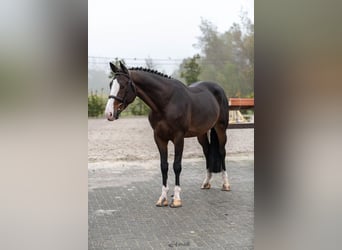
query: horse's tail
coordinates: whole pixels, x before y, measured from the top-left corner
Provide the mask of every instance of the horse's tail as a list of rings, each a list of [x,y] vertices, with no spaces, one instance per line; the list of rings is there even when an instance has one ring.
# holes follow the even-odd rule
[[[222,171],[222,157],[219,151],[219,145],[218,136],[214,128],[212,128],[210,132],[210,139],[208,155],[208,166],[209,172],[216,173],[218,173]]]
[[[217,173],[222,171],[223,167],[224,157],[220,152],[220,148],[218,136],[215,128],[212,128],[210,132],[210,136],[209,157],[209,168],[210,172]],[[229,122],[229,106],[227,97],[222,87],[215,84],[210,86],[210,90],[215,97],[220,107],[220,112],[219,117],[217,123],[221,129],[222,128],[227,129]]]
[[[199,86],[197,85],[203,86],[209,90],[213,95],[217,101],[220,109],[218,118],[217,122],[211,130],[210,133],[209,152],[208,150],[207,167],[209,172],[216,173],[221,172],[223,168],[224,158],[225,156],[220,154],[220,149],[218,135],[215,129],[216,124],[219,128],[224,129],[228,129],[229,119],[229,103],[226,95],[224,89],[217,84],[212,82],[201,82],[193,84]]]

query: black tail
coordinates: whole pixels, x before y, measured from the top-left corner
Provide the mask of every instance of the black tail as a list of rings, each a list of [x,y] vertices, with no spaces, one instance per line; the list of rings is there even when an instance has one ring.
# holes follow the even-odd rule
[[[213,173],[217,173],[221,172],[222,168],[222,158],[219,151],[219,143],[217,134],[214,128],[212,128],[210,134],[210,139],[208,157],[208,167],[209,171]]]

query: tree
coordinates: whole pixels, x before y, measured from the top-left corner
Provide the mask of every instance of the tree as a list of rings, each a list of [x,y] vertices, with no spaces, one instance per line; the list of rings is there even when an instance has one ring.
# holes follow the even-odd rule
[[[199,80],[199,76],[201,72],[201,68],[198,62],[200,60],[200,56],[201,55],[197,54],[190,58],[188,58],[183,60],[182,64],[182,70],[180,74],[181,77],[184,78],[187,84],[188,85]]]
[[[243,12],[241,14],[239,23],[234,23],[225,33],[219,33],[215,25],[208,21],[203,19],[201,21],[200,28],[202,35],[198,38],[198,42],[195,46],[201,50],[201,58],[197,62],[201,68],[201,69],[198,79],[205,80],[209,80],[217,82],[223,87],[229,96],[238,96],[245,97],[253,94],[254,78],[254,25],[247,16],[247,13]],[[183,72],[185,66],[181,64],[180,71]]]
[[[145,62],[146,68],[151,69],[155,69],[157,65],[154,63],[152,58],[149,57],[145,59]]]

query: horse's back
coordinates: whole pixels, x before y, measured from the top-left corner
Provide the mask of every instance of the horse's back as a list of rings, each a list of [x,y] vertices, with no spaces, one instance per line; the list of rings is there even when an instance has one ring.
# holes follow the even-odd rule
[[[201,82],[196,82],[190,85],[189,88],[192,89],[206,89],[210,91],[215,97],[219,97],[226,100],[227,102],[227,98],[224,90],[221,86],[214,82],[206,81],[199,81]]]
[[[219,103],[220,105],[229,107],[228,106],[228,100],[224,90],[221,86],[216,83],[207,81],[199,81],[201,82],[196,82],[190,85],[189,88],[190,90],[195,92],[201,90],[207,90],[212,94],[213,94]]]

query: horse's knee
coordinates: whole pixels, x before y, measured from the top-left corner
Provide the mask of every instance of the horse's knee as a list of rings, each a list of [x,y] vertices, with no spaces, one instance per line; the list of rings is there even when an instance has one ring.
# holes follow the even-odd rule
[[[168,170],[168,163],[161,163],[160,167],[161,165],[161,170],[162,172],[165,171],[167,172]]]
[[[182,168],[181,164],[175,163],[173,166],[174,172],[176,175],[181,173]]]

